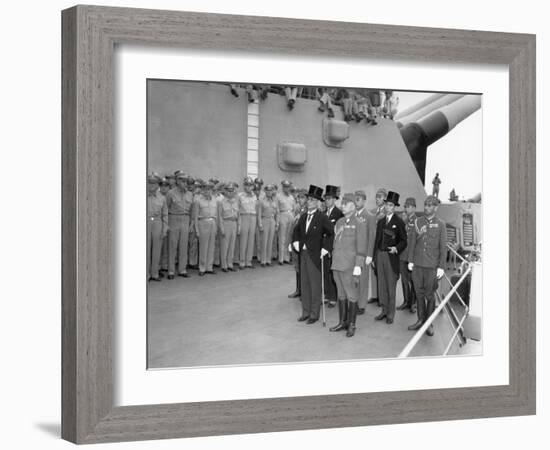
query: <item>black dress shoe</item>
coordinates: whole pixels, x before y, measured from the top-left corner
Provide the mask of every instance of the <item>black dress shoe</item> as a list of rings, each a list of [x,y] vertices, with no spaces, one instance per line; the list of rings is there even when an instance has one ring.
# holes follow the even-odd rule
[[[306,323],[307,324],[312,324],[318,321],[318,319],[314,318],[309,318]]]
[[[283,264],[283,262],[279,261],[278,263],[281,267]]]
[[[381,313],[375,317],[375,320],[379,321],[382,320],[387,317],[385,313],[383,312]]]
[[[180,277],[187,278],[189,277],[188,273],[181,273],[177,275]]]
[[[426,331],[426,334],[431,337],[432,336],[434,335],[434,329],[433,325],[430,325]]]
[[[149,280],[152,281],[160,282],[161,281],[160,277],[150,277]]]
[[[300,316],[298,319],[299,322],[301,322],[305,321],[309,319],[309,316]]]
[[[378,298],[370,298],[367,302],[368,304],[377,303],[379,302]]]
[[[215,274],[217,273],[213,270],[211,271],[206,271],[207,274]]]
[[[173,280],[175,278],[173,274],[171,274],[167,276],[168,281],[169,280]]]
[[[224,268],[222,268],[222,272],[227,273],[228,271],[228,269]]]
[[[198,276],[199,275],[200,276],[204,276],[205,274],[205,272],[199,272]]]
[[[228,267],[227,270],[232,272],[236,270],[232,267]]]
[[[363,315],[365,312],[365,308],[357,308],[357,315]]]
[[[261,263],[260,265],[261,267],[265,267],[267,265],[265,263]]]
[[[419,320],[418,320],[415,324],[408,326],[408,330],[413,331],[415,331],[421,328],[423,324],[423,321]]]
[[[254,266],[250,265],[247,265],[246,268],[250,269],[254,269]]]
[[[403,303],[397,307],[396,306],[396,310],[403,310],[408,308],[409,306],[408,304],[404,302],[405,303]]]
[[[414,314],[415,313],[417,312],[416,308],[413,304],[413,306],[411,306],[409,310],[410,310],[410,312]]]
[[[386,322],[387,324],[391,324],[393,323],[393,319],[389,318],[386,318]]]

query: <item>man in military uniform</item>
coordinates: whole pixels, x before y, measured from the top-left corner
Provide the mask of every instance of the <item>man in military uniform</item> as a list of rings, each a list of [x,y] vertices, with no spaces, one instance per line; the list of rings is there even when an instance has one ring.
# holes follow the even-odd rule
[[[296,204],[293,213],[293,221],[291,225],[291,234],[293,234],[295,226],[296,226],[301,216],[307,212],[307,191],[304,189],[296,189]],[[301,288],[300,265],[300,255],[298,251],[294,250],[290,244],[289,244],[292,260],[296,274],[296,291],[288,295],[288,298],[297,298],[301,296]]]
[[[180,171],[176,177],[176,187],[170,190],[166,196],[168,211],[168,221],[170,230],[169,237],[169,246],[168,279],[174,279],[175,274],[176,254],[178,263],[178,276],[184,277],[188,277],[187,268],[190,218],[193,202],[193,195],[187,191],[187,175]]]
[[[378,221],[377,225],[375,243],[375,261],[378,280],[378,289],[382,312],[374,319],[379,320],[386,319],[386,323],[390,324],[393,323],[395,312],[395,302],[396,286],[399,275],[399,254],[407,247],[407,238],[405,226],[403,222],[395,212],[395,207],[399,205],[399,194],[391,191],[387,195],[385,205],[386,213],[386,217]]]
[[[359,221],[365,224],[367,246],[365,260],[361,266],[361,271],[359,287],[359,297],[357,307],[357,314],[361,315],[364,314],[369,294],[369,272],[371,269],[371,265],[373,258],[375,236],[376,234],[376,216],[366,209],[366,193],[362,190],[357,190],[354,195],[355,213]]]
[[[233,265],[234,259],[235,241],[237,230],[237,225],[239,210],[239,203],[236,194],[237,184],[231,182],[226,184],[224,191],[224,197],[218,204],[218,214],[219,232],[221,237],[220,248],[221,266],[223,272],[234,271]]]
[[[344,217],[337,221],[334,232],[334,242],[332,256],[332,269],[337,287],[338,299],[339,323],[334,327],[330,328],[330,331],[339,331],[347,328],[347,337],[352,337],[355,333],[355,327],[359,294],[360,277],[363,270],[367,251],[367,237],[366,222],[361,220],[356,214],[354,194],[349,193],[344,195],[342,202]]]
[[[190,267],[194,269],[198,269],[199,248],[198,235],[198,230],[195,226],[194,208],[192,208],[191,223],[189,235],[189,263]],[[193,182],[189,189],[193,196],[193,204],[200,198],[202,186],[204,184],[203,180],[197,177]]]
[[[343,215],[342,211],[334,204],[339,197],[338,194],[338,187],[331,185],[327,185],[325,189],[324,204],[325,207],[324,212],[334,227],[336,223]],[[328,302],[328,307],[335,307],[337,298],[336,285],[331,268],[332,263],[330,254],[325,256],[324,265],[324,272],[323,276],[324,278],[325,298]]]
[[[374,215],[377,222],[386,216],[385,207],[385,200],[387,195],[387,191],[383,188],[379,188],[375,195],[375,200],[376,206],[372,210],[371,208],[370,213]],[[368,301],[369,304],[374,303],[378,304],[380,306],[378,295],[378,282],[376,272],[371,264],[369,272],[371,296]]]
[[[326,215],[319,210],[320,203],[323,199],[323,189],[314,185],[310,185],[307,202],[307,213],[301,216],[293,232],[292,247],[300,253],[300,261],[302,314],[298,320],[305,321],[309,324],[315,323],[319,318],[321,300],[321,259],[332,250],[333,226]]]
[[[409,309],[412,313],[416,313],[416,297],[412,281],[411,273],[408,269],[408,246],[400,255],[400,272],[403,294],[403,303],[395,309],[400,310]],[[405,211],[402,216],[402,220],[404,221],[407,233],[407,242],[410,243],[413,235],[415,222],[417,218],[416,213],[416,200],[411,197],[406,199],[404,206]]]
[[[439,173],[436,173],[436,174],[433,180],[432,181],[433,188],[432,191],[432,196],[437,197],[438,199],[441,181],[441,180],[439,177]]]
[[[282,191],[278,196],[279,224],[278,238],[279,244],[278,252],[279,260],[279,265],[286,263],[290,263],[290,255],[288,248],[291,238],[291,225],[293,221],[293,212],[295,208],[295,201],[290,192],[291,184],[288,180],[281,181]]]
[[[261,238],[261,267],[271,266],[273,239],[277,229],[278,229],[278,202],[275,196],[275,186],[269,183],[265,188],[265,195],[259,198],[258,225]]]
[[[418,330],[431,315],[435,308],[435,291],[437,287],[437,280],[443,277],[447,251],[446,242],[446,223],[436,216],[439,200],[434,196],[428,196],[424,203],[424,216],[416,219],[408,251],[408,267],[412,272],[412,280],[416,292],[417,302],[418,321],[407,328],[411,330]],[[425,332],[430,336],[434,335],[433,324]]]
[[[257,218],[258,200],[253,191],[254,184],[252,178],[246,177],[244,180],[244,192],[239,193],[239,215],[237,233],[240,239],[240,259],[239,261],[241,269],[248,268],[253,268],[252,263],[254,249],[256,226],[257,228]]]
[[[207,273],[211,274],[215,273],[213,269],[214,255],[215,238],[217,231],[217,202],[212,194],[214,186],[210,181],[204,184],[202,195],[198,196],[193,205],[193,215],[195,223],[195,227],[198,232],[199,246],[199,276],[203,276]]]
[[[168,228],[167,234],[163,237],[162,241],[160,263],[160,269],[159,274],[162,279],[168,271],[169,257],[169,242],[170,228]],[[159,179],[159,192],[165,199],[170,189],[170,184],[167,178],[156,174]]]
[[[258,206],[262,200],[266,198],[266,194],[263,189],[264,182],[263,179],[256,177],[258,178],[254,178],[254,184],[253,191],[258,201]],[[262,241],[263,233],[257,225],[255,233],[255,245],[254,252],[256,257],[258,261],[262,261]]]
[[[166,236],[168,229],[168,212],[165,198],[159,191],[159,181],[157,177],[153,175],[148,177],[147,184],[147,272],[148,280],[160,281],[159,272],[162,239]]]

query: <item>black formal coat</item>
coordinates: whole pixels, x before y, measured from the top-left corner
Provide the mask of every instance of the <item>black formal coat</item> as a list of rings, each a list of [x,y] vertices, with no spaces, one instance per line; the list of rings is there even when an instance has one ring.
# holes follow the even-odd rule
[[[340,218],[344,217],[344,215],[342,211],[336,206],[334,206],[330,214],[328,217],[334,227],[336,223]]]
[[[334,227],[325,213],[318,210],[314,213],[307,234],[306,230],[307,214],[303,214],[299,219],[297,224],[294,228],[292,242],[299,241],[299,249],[301,250],[305,244],[309,255],[311,259],[320,271],[321,265],[320,256],[322,247],[331,253],[334,235]]]
[[[397,251],[397,254],[388,253],[392,268],[395,274],[399,274],[400,270],[399,255],[404,251],[407,246],[407,236],[405,224],[398,214],[394,213],[388,224],[386,224],[386,217],[380,219],[377,223],[374,250],[375,255],[383,249],[384,251],[389,247],[396,247]]]

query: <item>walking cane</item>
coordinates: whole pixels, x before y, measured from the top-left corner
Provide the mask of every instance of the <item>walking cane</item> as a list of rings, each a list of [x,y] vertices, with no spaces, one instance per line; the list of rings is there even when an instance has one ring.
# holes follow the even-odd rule
[[[326,327],[325,305],[324,286],[324,256],[322,256],[321,259],[321,289],[322,311],[323,327]]]

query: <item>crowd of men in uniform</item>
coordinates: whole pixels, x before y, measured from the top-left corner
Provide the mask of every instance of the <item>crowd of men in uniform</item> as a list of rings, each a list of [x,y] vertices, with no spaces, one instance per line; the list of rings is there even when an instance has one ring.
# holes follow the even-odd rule
[[[275,260],[279,265],[294,264],[296,275],[296,290],[287,297],[301,299],[302,313],[298,320],[311,325],[319,320],[322,304],[338,308],[339,323],[329,331],[346,330],[346,337],[355,336],[357,315],[364,314],[367,303],[375,303],[382,309],[375,319],[392,325],[396,310],[409,310],[419,318],[408,330],[419,330],[435,309],[435,293],[439,279],[443,276],[447,253],[445,224],[436,214],[439,201],[435,196],[428,196],[424,202],[424,215],[416,216],[416,199],[407,197],[402,214],[396,213],[395,208],[399,206],[399,194],[380,188],[375,196],[376,208],[366,210],[366,193],[360,190],[340,196],[340,188],[328,184],[325,190],[312,184],[308,190],[295,188],[288,180],[281,181],[281,188],[247,176],[243,181],[243,191],[237,192],[238,184],[234,182],[223,183],[215,178],[205,181],[178,171],[166,177],[153,174],[147,178],[147,273],[149,281],[173,280],[176,276],[189,277],[188,268],[198,269],[198,275],[215,274],[214,266],[219,266],[223,272],[254,269],[253,260],[255,255],[261,267],[271,266]],[[399,277],[402,283],[404,301],[399,307],[395,305],[396,287]],[[425,332],[431,337],[434,332],[431,324]]]

